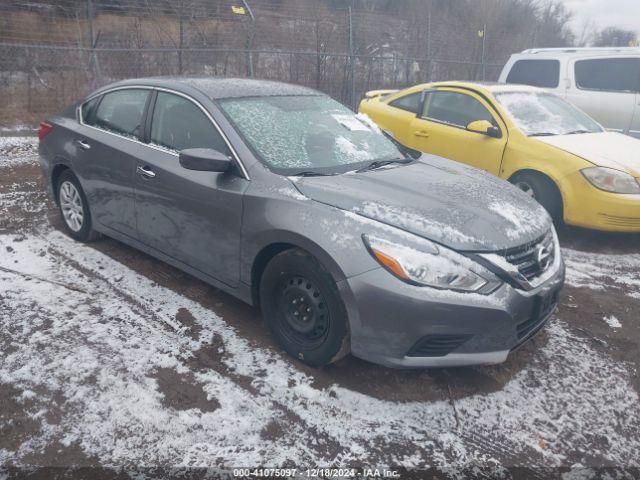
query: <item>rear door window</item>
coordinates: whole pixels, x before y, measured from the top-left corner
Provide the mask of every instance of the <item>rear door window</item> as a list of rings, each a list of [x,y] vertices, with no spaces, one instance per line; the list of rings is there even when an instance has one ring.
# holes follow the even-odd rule
[[[92,124],[94,118],[94,114],[97,106],[101,98],[102,97],[98,96],[84,103],[81,108],[81,114],[83,123],[88,124]]]
[[[216,150],[231,157],[229,149],[221,135],[201,109],[191,101],[183,97],[165,92],[159,92],[157,98],[153,114],[151,129],[151,142],[158,145],[176,152],[186,149],[195,148],[204,148]]]
[[[577,87],[581,89],[614,92],[634,92],[638,91],[640,74],[640,58],[606,58],[602,59],[578,60],[575,64],[575,75]]]
[[[560,80],[560,62],[557,60],[519,60],[514,63],[505,83],[529,85],[544,88],[558,88]]]
[[[124,89],[105,94],[98,106],[95,114],[95,118],[92,124],[99,128],[128,137],[137,138],[140,133],[140,129],[142,122],[142,116],[149,93],[149,90],[141,89]]]
[[[422,92],[418,92],[412,94],[406,95],[395,100],[389,103],[390,106],[404,110],[416,114],[420,113],[421,108],[422,104]]]
[[[474,98],[469,95],[461,93],[449,91],[428,92],[425,102],[425,111],[423,115],[425,118],[458,127],[465,128],[472,122],[480,120],[486,120],[495,125],[494,118],[484,105]]]

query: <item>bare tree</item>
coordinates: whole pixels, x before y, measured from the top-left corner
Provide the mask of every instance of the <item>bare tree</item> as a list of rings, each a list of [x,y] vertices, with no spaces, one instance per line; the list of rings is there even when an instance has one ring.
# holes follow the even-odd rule
[[[596,37],[594,44],[597,47],[621,47],[636,46],[638,38],[636,32],[615,27],[608,27],[601,31]]]

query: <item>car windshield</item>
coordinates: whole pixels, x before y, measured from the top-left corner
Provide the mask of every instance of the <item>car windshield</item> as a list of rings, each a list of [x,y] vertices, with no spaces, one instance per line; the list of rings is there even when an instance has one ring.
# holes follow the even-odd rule
[[[374,162],[384,162],[404,159],[403,155],[367,116],[356,115],[344,106],[328,97],[320,96],[279,96],[222,100],[221,107],[252,150],[269,168],[278,173],[289,175],[304,174],[338,174],[353,170]]]
[[[548,136],[574,134],[602,132],[602,128],[590,117],[564,100],[554,95],[540,92],[504,92],[493,95],[525,134],[529,136]]]

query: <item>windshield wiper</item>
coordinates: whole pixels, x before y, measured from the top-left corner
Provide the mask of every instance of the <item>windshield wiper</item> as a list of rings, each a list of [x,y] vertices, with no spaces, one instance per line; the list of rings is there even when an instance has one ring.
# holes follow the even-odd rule
[[[360,173],[377,169],[387,165],[396,164],[404,164],[413,163],[415,160],[411,158],[401,158],[403,159],[384,160],[380,160],[374,161],[365,166],[360,169],[356,170],[356,173]]]
[[[566,135],[579,134],[593,133],[591,131],[583,129],[578,129],[580,130],[571,131],[566,133]]]
[[[331,174],[321,173],[322,172],[308,171],[302,171],[304,172],[299,172],[292,174],[288,175],[294,177],[307,177],[326,176],[331,176]]]
[[[533,137],[537,137],[550,136],[554,136],[558,135],[556,133],[548,132],[538,132],[530,135],[528,136]]]

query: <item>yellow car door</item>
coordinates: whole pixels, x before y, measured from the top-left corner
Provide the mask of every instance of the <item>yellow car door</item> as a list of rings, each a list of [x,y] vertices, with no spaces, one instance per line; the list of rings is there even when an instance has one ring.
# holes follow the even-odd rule
[[[502,160],[508,137],[507,127],[484,99],[468,91],[449,88],[442,88],[425,92],[423,111],[410,122],[409,138],[404,141],[410,147],[423,152],[437,155],[482,169],[495,175],[499,175]]]

